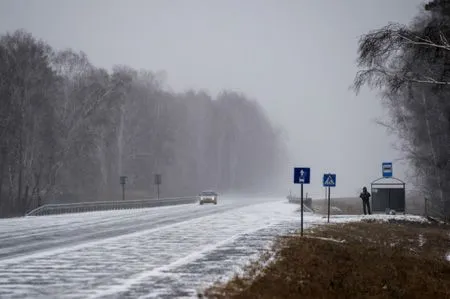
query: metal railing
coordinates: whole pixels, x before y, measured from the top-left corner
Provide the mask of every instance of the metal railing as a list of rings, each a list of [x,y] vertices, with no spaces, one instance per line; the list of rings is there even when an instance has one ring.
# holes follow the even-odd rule
[[[70,213],[77,213],[98,211],[113,210],[134,209],[156,207],[173,205],[190,204],[194,203],[198,201],[198,196],[191,196],[189,197],[163,198],[159,199],[130,200],[122,201],[107,201],[87,202],[60,204],[46,204],[35,209],[27,213],[26,216],[35,216],[54,215]]]
[[[301,199],[302,198],[290,195],[286,197],[290,203],[301,204]],[[312,210],[312,198],[310,197],[305,197],[303,201],[304,205],[305,206]]]

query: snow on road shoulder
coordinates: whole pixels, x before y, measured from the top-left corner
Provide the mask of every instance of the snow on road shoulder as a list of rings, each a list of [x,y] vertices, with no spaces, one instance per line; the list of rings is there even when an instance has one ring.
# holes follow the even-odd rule
[[[300,219],[295,211],[297,206],[283,202],[272,202],[261,204],[257,204],[198,218],[153,230],[145,231],[130,235],[126,235],[69,251],[52,252],[48,254],[31,256],[27,259],[13,260],[0,262],[0,298],[16,297],[21,298],[20,294],[26,294],[25,297],[68,298],[126,298],[128,293],[132,299],[139,295],[147,295],[150,290],[158,289],[160,294],[184,294],[188,285],[192,296],[192,284],[183,284],[183,279],[189,282],[189,277],[197,277],[196,287],[205,282],[212,282],[223,274],[224,269],[230,269],[248,260],[249,256],[256,253],[258,246],[250,244],[251,236],[266,228],[276,226],[282,223],[295,223]],[[258,238],[265,244],[276,235],[277,231],[273,231],[265,238]],[[184,277],[181,281],[173,277]]]
[[[341,223],[354,222],[371,220],[384,221],[386,222],[392,220],[403,221],[420,222],[424,223],[429,221],[427,219],[421,216],[413,215],[405,214],[407,215],[397,215],[375,214],[370,215],[330,215],[330,223]],[[327,222],[326,216],[322,216],[319,222]]]

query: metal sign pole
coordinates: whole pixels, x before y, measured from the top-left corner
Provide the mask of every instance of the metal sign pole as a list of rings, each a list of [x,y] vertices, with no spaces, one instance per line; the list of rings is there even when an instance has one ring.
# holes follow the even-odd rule
[[[331,187],[335,187],[336,185],[336,174],[326,173],[323,177],[323,185],[325,188],[325,200],[328,201],[327,206],[328,206],[327,211],[328,209],[327,216],[327,220],[328,224],[330,221],[330,217],[331,201]]]
[[[122,186],[122,200],[125,200],[125,186],[127,179],[127,177],[125,176],[121,176],[120,179],[120,183]]]
[[[330,187],[328,187],[328,222],[329,224],[330,216]]]
[[[301,183],[301,236],[303,236],[303,223],[304,219],[303,218],[304,210],[303,203],[304,205],[303,192],[303,183]]]
[[[294,169],[294,184],[300,184],[301,200],[300,205],[301,203],[301,236],[303,236],[304,220],[304,190],[303,185],[306,184],[310,184],[310,168],[302,167],[303,168],[297,167],[295,168]]]

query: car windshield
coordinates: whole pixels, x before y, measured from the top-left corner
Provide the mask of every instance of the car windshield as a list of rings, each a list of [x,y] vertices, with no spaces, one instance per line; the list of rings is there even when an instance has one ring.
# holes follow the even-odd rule
[[[205,191],[201,193],[201,196],[216,196],[217,194],[215,192],[211,191]]]

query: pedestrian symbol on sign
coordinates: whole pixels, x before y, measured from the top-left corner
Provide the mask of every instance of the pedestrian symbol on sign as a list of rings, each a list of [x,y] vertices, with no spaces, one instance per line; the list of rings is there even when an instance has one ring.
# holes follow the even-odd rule
[[[325,182],[325,185],[330,186],[330,185],[334,185],[334,182],[332,177],[330,176],[328,176]]]
[[[324,174],[323,179],[323,186],[326,187],[335,187],[336,185],[336,174]]]

